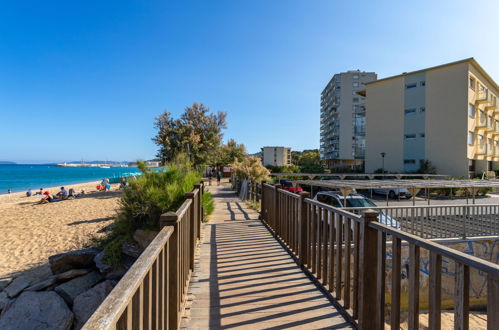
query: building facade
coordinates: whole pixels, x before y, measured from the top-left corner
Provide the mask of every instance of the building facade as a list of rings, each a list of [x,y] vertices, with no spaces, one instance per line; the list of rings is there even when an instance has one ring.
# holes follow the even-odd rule
[[[320,152],[321,160],[325,161],[328,168],[351,168],[362,165],[364,161],[365,147],[365,133],[366,111],[364,97],[358,94],[358,91],[365,89],[364,84],[376,80],[378,76],[373,72],[362,72],[358,70],[335,74],[321,93],[321,109]]]
[[[269,146],[261,148],[262,152],[262,161],[264,166],[270,165],[271,166],[286,166],[291,165],[291,148],[287,147]]]
[[[499,87],[494,81],[474,59],[468,59],[374,81],[366,84],[366,106],[367,110],[366,125],[366,172],[371,173],[383,167],[387,171],[400,173],[417,171],[424,160],[430,161],[439,174],[446,174],[455,177],[466,177],[479,175],[488,170],[492,170],[499,167],[499,113],[497,109],[497,98]]]

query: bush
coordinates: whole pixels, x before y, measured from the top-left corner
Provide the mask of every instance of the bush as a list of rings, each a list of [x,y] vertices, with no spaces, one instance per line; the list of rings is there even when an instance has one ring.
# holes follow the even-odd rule
[[[213,197],[211,193],[207,191],[205,191],[203,195],[203,201],[202,199],[203,207],[203,221],[207,221],[207,217],[213,213],[215,207]]]
[[[246,179],[255,182],[259,182],[263,180],[267,180],[270,173],[268,169],[262,165],[261,160],[258,158],[250,156],[246,156],[242,162],[236,162],[231,165],[235,172],[236,177],[240,179]]]
[[[131,180],[125,189],[120,201],[120,206],[117,217],[111,233],[99,242],[104,248],[104,261],[113,265],[121,264],[121,246],[126,241],[132,241],[133,232],[137,229],[159,230],[159,219],[161,214],[170,211],[176,211],[184,201],[185,193],[192,191],[195,184],[200,181],[200,175],[192,167],[186,157],[180,155],[175,161],[167,165],[163,170],[157,171],[147,169],[143,162],[139,162],[139,167],[143,175],[134,180]],[[203,203],[207,202],[206,210],[213,212],[213,206],[209,203],[210,197],[205,197]]]

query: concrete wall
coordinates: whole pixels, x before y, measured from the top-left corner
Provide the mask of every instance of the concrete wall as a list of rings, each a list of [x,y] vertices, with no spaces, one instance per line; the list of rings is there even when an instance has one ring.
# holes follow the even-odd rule
[[[385,152],[385,170],[396,172],[403,172],[403,159],[404,111],[404,80],[402,76],[396,78],[387,80],[382,83],[367,84],[366,114],[366,158],[365,169],[367,173],[371,173],[382,167],[382,161],[381,152]]]
[[[467,147],[468,105],[467,97],[468,63],[461,63],[455,65],[443,67],[437,70],[431,70],[426,73],[427,78],[426,83],[426,158],[437,168],[438,173],[450,175],[456,177],[467,177],[468,173]]]
[[[269,165],[276,166],[281,166],[290,165],[290,148],[282,147],[262,147],[263,165],[265,166]]]

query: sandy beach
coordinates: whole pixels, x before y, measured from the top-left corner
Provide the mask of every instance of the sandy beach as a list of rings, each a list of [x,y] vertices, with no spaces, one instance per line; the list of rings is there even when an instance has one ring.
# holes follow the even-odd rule
[[[8,195],[0,195],[0,278],[36,267],[47,263],[47,258],[52,255],[84,247],[92,235],[104,233],[105,227],[111,225],[115,217],[121,192],[117,191],[118,185],[112,185],[111,192],[96,192],[96,185],[100,182],[90,182],[82,184],[67,185],[65,189],[85,190],[86,194],[80,198],[53,203],[36,205],[41,196],[25,197],[25,193],[15,193]],[[54,194],[59,191],[59,187],[45,189]]]

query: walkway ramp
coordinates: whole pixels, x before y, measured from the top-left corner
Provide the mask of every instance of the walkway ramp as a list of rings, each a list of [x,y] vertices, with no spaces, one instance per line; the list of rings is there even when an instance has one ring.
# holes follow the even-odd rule
[[[231,329],[235,328],[258,329],[336,329],[351,328],[351,326],[318,288],[309,279],[258,219],[258,213],[248,208],[228,187],[218,186],[206,186],[215,196],[216,210],[210,222],[204,226],[203,238],[199,254],[196,259],[195,270],[189,289],[187,306],[181,322],[181,329]]]

